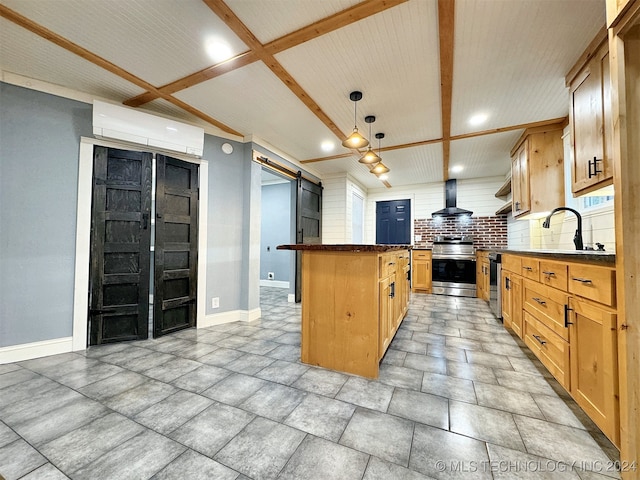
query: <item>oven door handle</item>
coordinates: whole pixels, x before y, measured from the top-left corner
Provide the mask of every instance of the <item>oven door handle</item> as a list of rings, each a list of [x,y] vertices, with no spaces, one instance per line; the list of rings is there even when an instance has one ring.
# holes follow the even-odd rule
[[[437,255],[433,255],[431,260],[458,260],[471,261],[475,262],[477,258],[468,256],[462,255],[451,255],[445,256]]]

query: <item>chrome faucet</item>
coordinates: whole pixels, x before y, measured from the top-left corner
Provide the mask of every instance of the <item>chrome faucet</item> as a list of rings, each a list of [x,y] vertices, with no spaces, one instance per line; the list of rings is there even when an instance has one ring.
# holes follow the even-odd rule
[[[553,215],[559,211],[570,211],[576,215],[577,219],[577,228],[575,232],[573,240],[576,250],[583,250],[582,225],[582,218],[579,212],[574,209],[567,207],[559,207],[552,210],[551,212],[546,218],[542,224],[543,228],[550,228],[550,219]]]

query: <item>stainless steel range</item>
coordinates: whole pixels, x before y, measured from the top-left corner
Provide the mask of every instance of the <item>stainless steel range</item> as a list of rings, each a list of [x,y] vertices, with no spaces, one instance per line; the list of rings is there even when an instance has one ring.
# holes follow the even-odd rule
[[[470,297],[476,297],[476,259],[472,236],[449,237],[445,236],[436,236],[433,243],[432,254],[432,292],[435,294]]]

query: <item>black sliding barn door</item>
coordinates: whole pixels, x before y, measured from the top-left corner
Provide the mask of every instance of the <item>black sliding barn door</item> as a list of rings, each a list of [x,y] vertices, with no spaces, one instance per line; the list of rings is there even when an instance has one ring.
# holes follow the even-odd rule
[[[305,179],[299,175],[297,179],[297,197],[296,220],[296,243],[315,244],[321,243],[321,232],[322,224],[321,220],[322,210],[322,188],[321,184],[316,184]],[[301,262],[302,252],[296,251],[296,267],[295,302],[301,302]]]
[[[197,268],[198,165],[163,156],[156,155],[156,210],[155,235],[154,328],[154,338],[178,330],[194,326],[196,317]]]
[[[148,335],[149,276],[150,268],[150,220],[152,173],[152,154],[95,147],[92,208],[91,241],[89,340],[90,345],[130,340],[146,339]]]

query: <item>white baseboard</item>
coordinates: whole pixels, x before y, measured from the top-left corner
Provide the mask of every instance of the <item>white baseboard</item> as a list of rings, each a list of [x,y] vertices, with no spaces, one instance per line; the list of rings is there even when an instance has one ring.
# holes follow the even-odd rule
[[[295,294],[288,294],[288,302],[291,303],[295,303]]]
[[[5,347],[0,348],[0,364],[10,363],[64,353],[73,352],[73,337],[65,337],[61,338]]]
[[[197,328],[205,328],[217,325],[234,322],[253,322],[261,317],[261,308],[257,308],[252,310],[236,310],[214,314],[205,315],[205,317],[197,322]]]
[[[260,286],[271,287],[280,288],[284,288],[288,289],[290,286],[290,282],[286,281],[281,281],[269,280],[261,279],[259,283]]]

